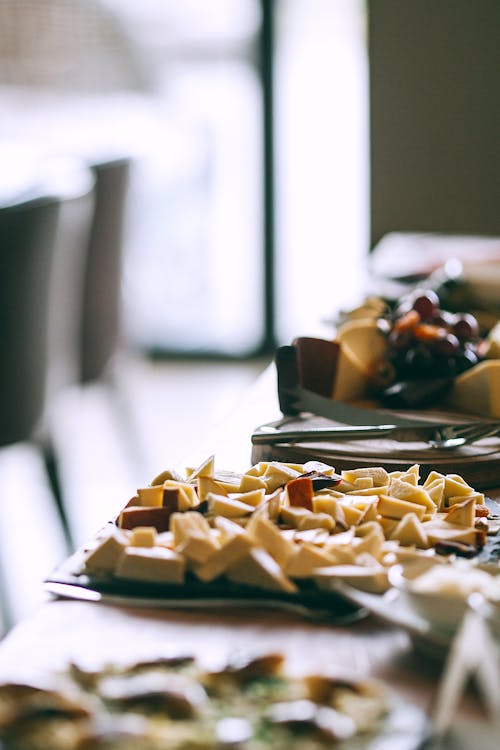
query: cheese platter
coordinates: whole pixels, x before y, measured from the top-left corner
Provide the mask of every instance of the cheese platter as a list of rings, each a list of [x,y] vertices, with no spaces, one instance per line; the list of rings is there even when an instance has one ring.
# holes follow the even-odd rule
[[[262,425],[252,435],[252,460],[306,461],[316,458],[346,469],[380,463],[392,470],[397,470],[412,462],[419,463],[423,474],[436,468],[446,473],[456,471],[481,490],[500,485],[500,323],[477,313],[452,313],[440,307],[439,299],[433,291],[419,289],[391,304],[377,297],[367,298],[361,306],[343,314],[332,338],[297,337],[290,345],[277,348],[275,359],[278,378],[278,399],[283,418],[280,424]],[[289,438],[290,430],[298,433]]]
[[[196,609],[250,608],[284,610],[307,618],[345,624],[365,617],[372,609],[345,592],[360,591],[380,599],[391,590],[390,571],[395,566],[411,562],[449,567],[462,573],[463,569],[479,570],[488,578],[493,593],[500,578],[500,506],[479,492],[456,473],[444,474],[435,469],[423,480],[418,464],[409,465],[404,471],[375,466],[337,471],[333,466],[315,461],[298,464],[261,461],[242,474],[216,470],[214,455],[197,467],[187,469],[184,476],[169,468],[140,489],[117,516],[46,578],[45,589],[54,596],[130,606]],[[492,601],[500,600],[500,591],[492,594]]]

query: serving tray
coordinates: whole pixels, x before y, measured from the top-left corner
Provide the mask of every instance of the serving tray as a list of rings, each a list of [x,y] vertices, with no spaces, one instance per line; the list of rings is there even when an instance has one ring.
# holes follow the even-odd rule
[[[298,583],[299,591],[293,594],[237,584],[223,580],[207,583],[198,581],[194,576],[188,574],[183,584],[168,584],[152,582],[141,582],[110,577],[90,577],[83,572],[84,548],[81,548],[67,559],[50,574],[44,582],[46,592],[58,597],[129,606],[184,609],[223,609],[262,608],[287,611],[311,619],[343,624],[354,622],[367,616],[367,610],[334,591],[326,592],[316,588],[311,581]]]

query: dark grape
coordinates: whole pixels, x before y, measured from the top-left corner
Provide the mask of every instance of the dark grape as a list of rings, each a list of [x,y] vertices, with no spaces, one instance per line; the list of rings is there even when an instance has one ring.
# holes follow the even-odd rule
[[[408,370],[414,372],[414,375],[418,377],[419,373],[428,373],[431,369],[433,358],[431,353],[428,348],[419,346],[408,350],[405,357],[405,365]]]
[[[412,341],[413,336],[411,330],[397,330],[393,329],[390,333],[388,339],[391,347],[397,350],[407,349],[410,345]]]
[[[472,314],[464,313],[457,317],[453,326],[453,331],[460,340],[473,340],[477,338],[479,334],[479,326],[477,320]]]
[[[428,321],[432,318],[439,306],[439,299],[436,293],[432,290],[425,290],[413,299],[413,309],[417,311],[423,320]]]
[[[461,345],[457,337],[453,333],[449,333],[441,339],[436,339],[433,343],[433,350],[445,357],[449,357],[455,355]]]

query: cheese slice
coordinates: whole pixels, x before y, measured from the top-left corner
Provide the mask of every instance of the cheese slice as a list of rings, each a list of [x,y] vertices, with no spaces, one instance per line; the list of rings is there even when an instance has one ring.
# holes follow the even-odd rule
[[[283,568],[294,552],[294,544],[284,537],[276,525],[268,519],[260,515],[253,517],[247,527],[247,532],[252,535],[260,546],[262,546]]]
[[[185,566],[185,561],[182,556],[164,547],[157,546],[152,548],[138,547],[127,547],[118,561],[114,572],[117,577],[147,582],[170,583],[180,583],[184,582]]]
[[[154,506],[158,507],[163,505],[163,497],[164,491],[163,484],[137,489],[138,505],[145,506]]]
[[[253,539],[246,533],[242,533],[230,539],[219,549],[202,565],[194,569],[197,577],[206,582],[213,580],[225,573],[228,568],[248,553],[253,547],[255,543]]]
[[[306,578],[311,576],[315,569],[332,565],[336,563],[337,559],[326,551],[306,543],[307,544],[298,545],[293,554],[286,564],[284,569],[286,574],[293,578]]]
[[[234,518],[243,517],[251,514],[254,509],[253,506],[236,499],[233,499],[223,496],[210,493],[207,495],[208,509],[212,515],[220,515],[229,518]]]
[[[429,541],[421,522],[414,513],[407,513],[398,523],[390,535],[390,540],[397,540],[401,546],[415,546],[421,549],[425,549],[429,547]]]
[[[131,540],[130,542],[131,546],[142,547],[154,547],[156,543],[157,533],[156,528],[147,526],[145,527],[135,527],[132,531]]]
[[[387,494],[394,498],[398,498],[406,501],[424,506],[428,511],[435,512],[437,509],[436,505],[429,496],[425,488],[410,483],[397,478],[392,478],[389,486],[389,490]]]
[[[282,591],[289,593],[295,593],[297,589],[296,585],[284,574],[280,566],[263,548],[252,548],[247,554],[231,565],[227,571],[227,577],[234,582],[266,589]]]
[[[319,587],[328,589],[331,588],[331,583],[337,580],[343,581],[354,587],[369,593],[383,593],[389,588],[387,572],[382,565],[367,566],[345,564],[347,565],[336,565],[317,569],[314,573],[314,580]]]
[[[222,483],[215,481],[212,476],[200,476],[197,481],[197,485],[198,495],[200,502],[205,500],[208,494],[212,493],[224,496],[228,496],[229,493]]]
[[[355,484],[358,479],[363,478],[371,478],[374,483],[370,486],[381,487],[386,486],[389,481],[389,476],[386,470],[382,467],[368,467],[364,468],[360,468],[351,470],[343,470],[341,476],[347,482]]]
[[[447,401],[449,405],[462,411],[491,417],[500,418],[500,359],[488,359],[478,364],[455,378],[452,389],[448,396]]]
[[[379,499],[377,507],[378,513],[382,516],[395,519],[400,519],[405,515],[411,512],[415,513],[419,519],[422,519],[425,513],[425,506],[415,502],[410,502],[397,497],[382,495]]]
[[[474,497],[470,497],[462,502],[453,503],[445,517],[445,521],[459,526],[474,527],[475,519],[475,510],[476,502]]]
[[[111,527],[109,532],[87,556],[85,562],[85,570],[90,574],[108,573],[113,572],[118,561],[129,544],[129,537],[124,533],[115,527]]]

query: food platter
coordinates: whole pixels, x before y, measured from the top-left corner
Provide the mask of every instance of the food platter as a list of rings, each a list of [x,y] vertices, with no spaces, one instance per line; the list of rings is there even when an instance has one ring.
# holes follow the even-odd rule
[[[47,592],[57,597],[116,604],[129,607],[135,606],[157,608],[181,609],[236,610],[256,608],[288,612],[307,619],[326,621],[338,624],[348,624],[366,617],[368,613],[365,609],[336,591],[324,592],[305,584],[297,594],[290,594],[224,582],[202,583],[190,576],[183,584],[170,584],[124,580],[108,577],[91,577],[83,571],[83,560],[85,552],[81,549],[67,559],[51,573],[45,581],[44,587]],[[113,525],[109,524],[104,533]]]
[[[417,750],[427,733],[427,719],[422,708],[391,693],[376,680],[345,673],[308,673],[296,675],[289,673],[284,655],[280,651],[256,653],[245,651],[230,655],[218,668],[208,668],[194,656],[188,654],[122,665],[110,662],[99,669],[90,671],[76,663],[47,680],[35,679],[25,683],[0,684],[1,736],[6,749],[29,750],[44,747],[60,750],[103,747],[148,750],[199,748],[218,750],[240,747],[249,750],[267,750],[285,747],[291,750],[326,750],[334,745],[339,750]]]

